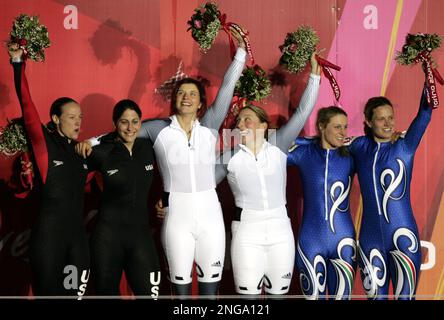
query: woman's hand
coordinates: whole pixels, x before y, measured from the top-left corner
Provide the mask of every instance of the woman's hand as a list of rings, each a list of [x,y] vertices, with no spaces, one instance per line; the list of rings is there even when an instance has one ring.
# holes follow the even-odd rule
[[[234,38],[236,38],[236,39],[238,43],[238,47],[240,47],[244,49],[246,49],[246,46],[242,37],[238,31],[235,28],[231,27],[230,26],[230,31]],[[245,29],[239,26],[246,35],[247,31],[245,31]]]
[[[166,214],[167,209],[163,207],[163,204],[162,199],[159,199],[155,206],[156,211],[156,215],[158,219],[164,219],[164,218]]]
[[[23,49],[20,48],[18,44],[14,43],[8,46],[8,52],[13,62],[21,62],[23,59]]]
[[[317,55],[320,55],[318,54],[324,50],[319,50],[321,51],[313,52],[310,59],[311,65],[311,73],[318,75],[322,74],[321,73],[321,68],[316,58]]]
[[[81,156],[85,159],[91,154],[93,149],[92,148],[91,143],[87,140],[80,142],[75,145],[75,150],[77,154]]]
[[[390,140],[393,145],[399,138],[403,136],[404,133],[400,131],[396,131],[392,134],[391,139],[392,140]]]

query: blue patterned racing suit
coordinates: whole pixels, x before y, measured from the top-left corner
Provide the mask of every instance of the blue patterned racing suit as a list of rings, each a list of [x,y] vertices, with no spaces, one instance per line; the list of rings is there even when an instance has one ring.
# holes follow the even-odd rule
[[[332,298],[349,300],[353,286],[356,263],[356,253],[355,232],[349,209],[349,197],[354,171],[353,158],[349,155],[341,155],[339,149],[323,149],[318,139],[309,139],[297,138],[296,143],[296,148],[289,153],[287,163],[299,167],[301,176],[304,196],[303,209],[303,216],[297,243],[296,263],[299,273],[301,288],[305,297],[309,299],[320,299],[325,298],[327,291]]]
[[[388,142],[376,142],[372,137],[362,136],[351,142],[350,150],[355,160],[363,201],[363,214],[358,245],[359,249],[359,261],[364,288],[369,299],[384,299],[388,295],[390,279],[393,283],[394,294],[396,299],[413,299],[420,269],[421,259],[420,241],[417,227],[410,202],[410,186],[415,152],[431,118],[431,109],[428,105],[424,89],[417,116],[414,119],[405,135],[394,143]]]

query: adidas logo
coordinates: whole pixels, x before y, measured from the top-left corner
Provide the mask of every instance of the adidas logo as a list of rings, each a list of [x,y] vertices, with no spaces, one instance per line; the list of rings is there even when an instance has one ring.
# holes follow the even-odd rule
[[[210,266],[217,267],[221,267],[221,263],[222,262],[218,261],[214,263]]]
[[[146,171],[154,170],[153,169],[153,165],[152,164],[150,165],[146,165],[145,167]]]
[[[282,276],[283,279],[291,279],[292,276],[291,272],[288,273]]]
[[[114,170],[109,170],[107,171],[108,175],[109,176],[110,176],[118,172],[120,170],[116,169],[112,169]]]
[[[64,162],[63,161],[53,160],[54,167],[56,167],[64,164]]]

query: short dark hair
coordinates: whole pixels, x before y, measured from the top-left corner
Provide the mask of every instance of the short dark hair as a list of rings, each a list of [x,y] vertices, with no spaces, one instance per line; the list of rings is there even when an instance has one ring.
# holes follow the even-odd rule
[[[197,117],[198,115],[198,118],[202,117],[206,111],[207,107],[206,91],[203,85],[199,80],[192,78],[183,78],[175,84],[175,86],[172,92],[171,99],[171,110],[175,112],[176,108],[176,104],[177,94],[182,84],[194,84],[197,88],[199,92],[201,107],[198,112]]]
[[[112,114],[113,123],[116,124],[119,119],[126,110],[132,110],[136,112],[140,119],[142,117],[142,113],[140,108],[137,104],[137,103],[132,100],[128,99],[123,99],[116,103],[113,110],[113,116]]]
[[[78,104],[78,102],[73,99],[69,97],[60,97],[53,102],[50,108],[50,122],[47,124],[47,128],[51,131],[55,131],[57,127],[55,123],[52,120],[52,116],[55,115],[58,117],[62,116],[63,110],[63,106],[69,103],[74,103]]]
[[[369,122],[372,120],[374,112],[375,109],[379,107],[384,105],[388,105],[392,107],[393,109],[393,106],[389,99],[383,96],[376,96],[378,97],[373,97],[369,99],[365,105],[364,110],[364,115],[365,119]],[[364,129],[365,135],[369,136],[373,136],[373,133],[371,128],[367,126],[367,125],[364,120]]]

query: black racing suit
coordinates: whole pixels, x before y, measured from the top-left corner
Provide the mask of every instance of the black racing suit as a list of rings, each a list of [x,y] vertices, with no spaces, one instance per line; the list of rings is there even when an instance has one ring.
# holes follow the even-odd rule
[[[40,296],[53,295],[67,295],[76,294],[83,295],[89,275],[89,252],[87,239],[83,221],[83,208],[84,190],[88,169],[84,160],[75,153],[74,148],[75,143],[62,136],[56,131],[51,131],[42,125],[36,108],[31,98],[25,74],[25,64],[13,62],[16,89],[22,110],[26,132],[31,143],[39,181],[41,185],[41,205],[37,219],[32,228],[29,251],[29,255],[32,274],[33,293]]]
[[[153,167],[154,157],[152,144],[145,141],[146,139],[136,139],[131,154],[124,144],[117,139],[114,132],[100,139],[102,143],[94,148],[92,154],[88,159],[89,168],[99,170],[103,178],[103,191],[97,224],[93,232],[91,243],[92,267],[92,275],[97,295],[119,295],[119,285],[123,270],[135,295],[150,295],[156,297],[160,281],[160,269],[158,255],[151,233],[149,225],[149,215],[147,205],[148,197],[153,177]]]

